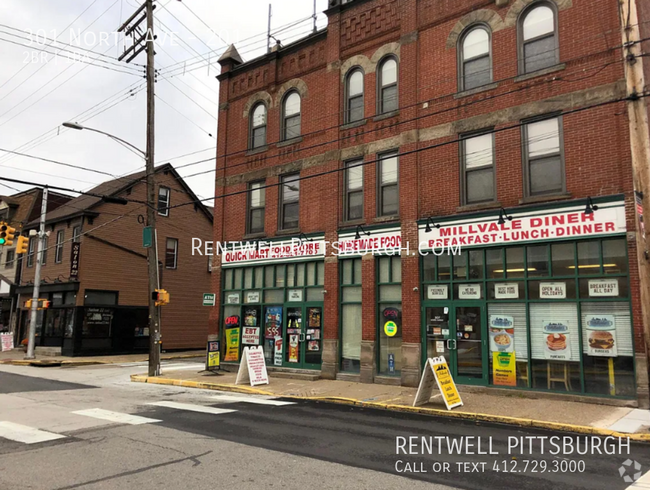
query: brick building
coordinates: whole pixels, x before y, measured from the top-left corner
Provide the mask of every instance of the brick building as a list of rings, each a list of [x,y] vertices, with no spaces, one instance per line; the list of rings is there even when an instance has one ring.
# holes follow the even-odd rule
[[[102,196],[121,197],[131,200],[127,205],[116,204],[88,195],[80,196],[46,215],[46,231],[50,231],[42,264],[40,298],[51,300],[52,308],[38,312],[36,345],[68,355],[95,353],[119,353],[149,350],[148,309],[149,293],[146,251],[143,247],[143,226],[146,207],[138,202],[146,202],[146,185],[144,171],[101,184],[89,192]],[[158,200],[157,241],[161,287],[170,293],[171,303],[161,309],[162,348],[166,350],[200,348],[204,346],[207,333],[208,311],[202,305],[202,295],[210,286],[210,265],[207,258],[193,255],[191,247],[193,237],[209,238],[212,227],[212,213],[198,199],[170,164],[156,167],[156,181]],[[22,280],[18,288],[20,313],[18,339],[25,339],[30,317],[24,302],[32,297],[37,240],[31,239],[23,266]],[[173,207],[179,203],[196,202],[193,206]],[[38,228],[38,220],[34,220],[26,228]]]
[[[221,58],[219,127],[216,181],[215,242],[248,241],[258,245],[255,251],[237,245],[216,257],[211,284],[220,302],[211,315],[211,333],[222,337],[225,361],[239,361],[242,345],[263,344],[269,366],[318,370],[321,377],[416,386],[426,358],[446,355],[458,383],[648,401],[647,365],[639,302],[635,236],[635,214],[618,3],[605,0],[331,0],[327,28],[244,64],[234,45]]]

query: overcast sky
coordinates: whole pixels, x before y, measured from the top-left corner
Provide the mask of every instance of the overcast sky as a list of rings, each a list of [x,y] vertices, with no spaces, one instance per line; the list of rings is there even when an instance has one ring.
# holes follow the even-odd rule
[[[114,60],[124,50],[121,35],[116,42],[115,30],[141,5],[133,0],[0,0],[0,149],[17,151],[122,176],[144,168],[143,159],[102,134],[61,128],[63,121],[74,121],[115,135],[145,149],[146,104],[143,78],[134,71],[146,62],[144,53],[138,56],[129,67]],[[268,0],[159,0],[155,13],[157,34],[156,65],[161,71],[156,89],[156,163],[170,162],[176,166],[211,158],[206,162],[180,169],[182,176],[214,168],[218,83],[215,77],[220,70],[216,60],[225,48],[224,42],[234,42],[246,62],[266,51]],[[86,190],[111,177],[0,152],[0,176]],[[311,30],[312,0],[271,0],[273,7],[272,27],[274,31],[300,20],[306,20],[275,34],[283,43],[307,35]],[[192,189],[203,198],[214,195],[213,173],[187,179]],[[316,0],[320,27],[324,26],[327,0]],[[67,48],[61,43],[79,45],[74,55],[54,48]],[[17,192],[0,183],[0,196]],[[29,187],[18,184],[8,184],[21,191]]]

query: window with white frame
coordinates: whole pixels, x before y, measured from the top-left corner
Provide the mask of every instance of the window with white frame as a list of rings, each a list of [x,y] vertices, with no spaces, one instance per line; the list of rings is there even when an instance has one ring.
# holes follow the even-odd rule
[[[462,37],[460,53],[460,91],[469,90],[486,85],[492,82],[490,34],[484,26],[476,26],[467,31],[465,35]]]
[[[55,263],[62,263],[65,230],[59,230],[56,237],[55,256]]]
[[[171,193],[170,189],[166,187],[160,186],[158,194],[158,214],[162,216],[169,216],[170,197]]]
[[[345,200],[344,205],[345,221],[351,221],[363,218],[364,205],[363,172],[363,160],[346,161],[344,178],[345,180]]]
[[[267,142],[267,109],[265,103],[258,103],[253,109],[251,113],[250,130],[250,142],[249,147],[252,149],[258,149],[266,146]]]
[[[301,133],[301,98],[298,92],[294,90],[284,97],[282,112],[282,126],[283,140],[287,140],[299,137]]]
[[[562,123],[561,116],[530,122],[522,127],[525,148],[524,155],[524,161],[526,180],[526,191],[529,196],[560,193],[565,191],[565,178],[563,152]]]
[[[395,57],[388,57],[380,64],[379,73],[379,107],[378,113],[383,114],[398,110],[398,66]]]
[[[166,244],[165,265],[166,269],[177,269],[178,249],[178,240],[174,238],[166,238]]]
[[[300,185],[300,178],[299,174],[286,175],[281,177],[282,186],[280,196],[280,230],[295,229],[299,228],[299,207]]]
[[[519,27],[520,45],[519,49],[520,73],[524,74],[533,72],[559,64],[559,48],[555,7],[549,2],[538,2],[525,11],[520,18]]]
[[[397,151],[379,156],[378,187],[378,216],[395,216],[399,214],[399,194],[398,185],[399,165]]]
[[[490,133],[467,135],[462,138],[461,145],[462,199],[464,205],[495,201],[494,141],[494,133]]]
[[[363,73],[360,68],[356,68],[347,76],[346,91],[346,116],[345,123],[351,123],[361,121],[364,117],[364,78]]]

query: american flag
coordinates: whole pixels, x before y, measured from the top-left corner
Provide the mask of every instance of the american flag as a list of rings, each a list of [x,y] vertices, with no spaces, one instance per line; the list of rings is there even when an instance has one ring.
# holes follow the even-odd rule
[[[643,205],[642,198],[638,192],[635,192],[635,197],[636,209],[637,213],[641,218],[643,215]]]

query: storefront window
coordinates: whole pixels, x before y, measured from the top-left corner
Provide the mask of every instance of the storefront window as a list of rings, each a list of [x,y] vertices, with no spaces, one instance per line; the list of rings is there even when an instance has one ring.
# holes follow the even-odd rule
[[[360,364],[362,333],[362,317],[361,258],[344,260],[340,261],[341,279],[341,371],[356,373],[360,372]]]
[[[402,362],[401,350],[402,344],[402,316],[401,293],[401,257],[392,256],[378,258],[378,272],[379,282],[378,291],[379,309],[378,313],[379,329],[379,364],[378,375],[396,376],[400,375]],[[396,273],[399,268],[400,272]]]
[[[422,257],[424,313],[422,339],[427,356],[443,354],[448,357],[455,377],[480,379],[480,371],[474,369],[482,364],[484,379],[491,385],[606,396],[635,397],[633,330],[628,272],[627,241],[623,238],[606,238],[519,247],[497,247],[464,251],[468,255],[454,256],[452,268],[447,255]],[[490,346],[487,360],[469,356],[465,345],[461,351],[461,343],[468,333],[471,341],[475,327],[466,312],[479,314],[482,302],[487,311],[485,323]],[[392,297],[390,289],[379,292],[379,299],[388,302]],[[478,275],[485,263],[485,280]],[[450,328],[442,326],[451,321]]]

